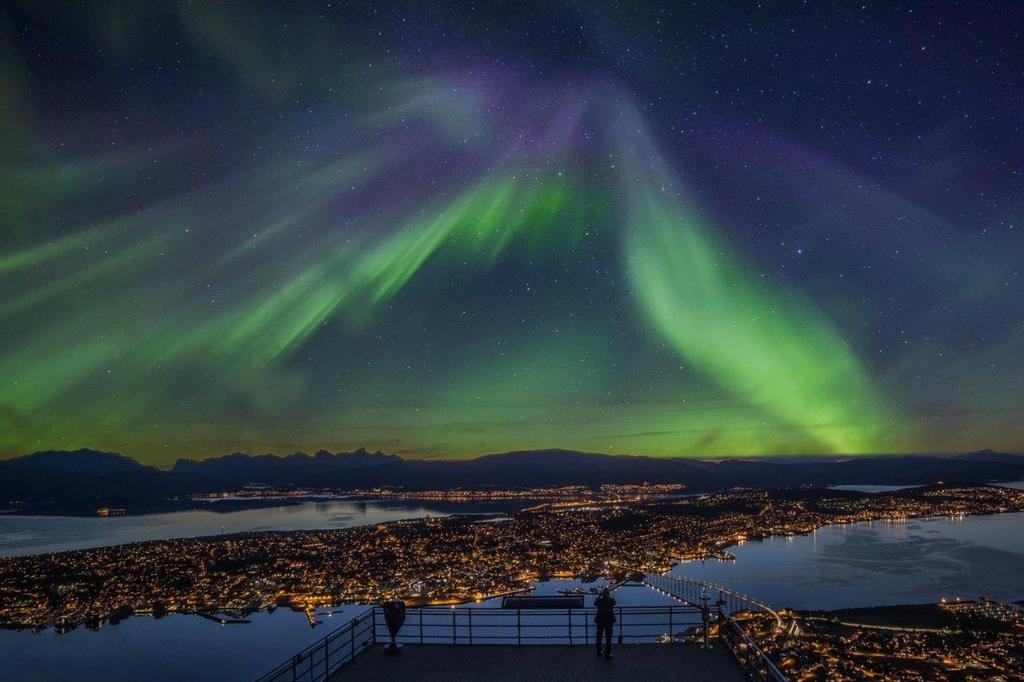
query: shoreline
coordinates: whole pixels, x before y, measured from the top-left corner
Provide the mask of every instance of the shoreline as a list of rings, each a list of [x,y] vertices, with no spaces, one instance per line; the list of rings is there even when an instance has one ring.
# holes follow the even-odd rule
[[[733,540],[723,541],[716,545],[716,550],[729,554],[729,558],[723,558],[711,553],[690,558],[674,559],[673,566],[696,561],[702,562],[712,560],[733,562],[738,559],[727,550],[746,543],[763,541],[778,538],[805,537],[820,530],[833,527],[846,527],[872,524],[880,521],[896,523],[910,521],[927,521],[943,519],[951,520],[1003,515],[1008,514],[1024,514],[1024,508],[998,511],[987,511],[950,516],[942,515],[930,515],[891,517],[881,517],[865,520],[827,523],[810,529],[797,532],[759,534],[751,535],[742,540]]]
[[[860,519],[842,517],[817,525],[803,526],[781,533],[777,527],[766,532],[746,531],[717,540],[709,539],[697,541],[699,546],[679,557],[665,556],[665,569],[646,567],[643,572],[652,573],[667,571],[687,563],[712,559],[723,561],[736,560],[735,556],[725,550],[746,542],[759,541],[782,537],[805,536],[829,526],[843,527],[880,522],[899,523],[914,520],[954,519],[1024,513],[1024,504],[1020,507],[999,507],[983,509],[973,513],[924,513],[920,514],[884,512]],[[145,546],[161,544],[176,540],[214,543],[244,538],[281,536],[285,537],[303,533],[320,534],[345,533],[347,529],[246,531],[168,540],[152,540],[61,552],[50,552],[27,556],[44,558],[98,551],[132,549],[145,552]],[[274,603],[254,603],[252,608],[232,608],[243,619],[252,614],[282,608],[309,614],[314,607],[331,608],[366,604],[357,599],[338,594],[333,599],[325,595],[312,602],[308,598],[292,599],[297,595],[279,594]],[[437,517],[430,516],[368,524],[359,528],[411,527]],[[24,624],[19,627],[8,622],[1,626],[7,629],[73,629],[83,623],[61,622],[57,619],[42,627]],[[510,515],[504,511],[488,514],[453,514],[446,516],[448,520],[474,522]],[[473,597],[453,595],[436,603],[453,604],[477,601]],[[512,592],[520,592],[530,588],[525,585],[512,587]],[[159,615],[187,613],[172,608]],[[191,613],[218,613],[217,609],[198,611],[191,609]],[[614,577],[626,569],[601,575],[605,577]],[[125,613],[125,617],[152,615],[143,613]],[[421,603],[414,596],[405,600],[412,604]],[[538,512],[520,511],[512,514],[532,515]],[[17,557],[0,558],[0,565]],[[101,616],[99,624],[110,622],[109,618]],[[873,495],[865,493],[863,499],[870,499]],[[847,516],[860,512],[846,512]]]
[[[732,488],[654,495],[643,498],[618,500],[597,498],[590,500],[568,502],[555,496],[539,496],[533,499],[537,504],[530,505],[531,498],[511,494],[493,495],[484,491],[465,491],[465,495],[430,490],[393,493],[359,490],[339,490],[331,493],[285,494],[262,497],[239,496],[232,493],[190,496],[183,499],[162,499],[131,505],[124,501],[98,502],[88,504],[60,502],[37,504],[24,508],[8,505],[0,510],[0,516],[34,518],[106,518],[139,517],[194,511],[209,511],[213,513],[230,513],[252,509],[268,509],[293,506],[307,502],[330,501],[456,504],[519,503],[526,505],[520,511],[551,509],[599,504],[660,502],[727,493],[734,490],[760,490],[756,488]],[[878,495],[933,486],[935,482],[900,484],[830,484],[812,488],[768,488],[764,490],[827,490]],[[1012,479],[971,483],[946,483],[951,485],[1004,487],[1014,489],[1024,489],[1024,480]],[[101,508],[116,509],[124,513],[103,516],[96,513]]]
[[[487,512],[470,512],[428,515],[351,526],[298,529],[257,529],[205,535],[179,536],[161,539],[141,540],[74,549],[16,555],[0,555],[0,561],[29,557],[121,548],[137,545],[188,540],[215,541],[253,535],[271,535],[297,533],[315,533],[345,531],[349,529],[415,523],[438,518],[484,521],[524,513],[533,513],[541,511],[556,511],[548,508],[523,508],[518,510]],[[881,515],[869,519],[848,521],[835,521],[799,531],[782,533],[751,533],[740,539],[731,538],[711,542],[713,549],[707,553],[688,558],[669,558],[669,562],[678,563],[689,561],[723,560],[714,553],[727,550],[745,543],[783,537],[803,537],[823,528],[853,526],[881,521],[892,522],[979,517],[1019,513],[1024,514],[1024,507],[973,512],[955,515],[928,514],[895,516],[891,515]],[[998,484],[971,484],[957,487],[1005,487]],[[886,491],[879,493],[862,493],[870,496],[890,494],[898,491]],[[45,517],[49,515],[11,515],[6,517]],[[51,518],[67,518],[72,519],[101,517],[57,516]],[[749,492],[775,492],[772,490],[744,489]],[[831,491],[833,488],[806,489],[809,490]],[[926,486],[909,486],[905,489],[920,488]],[[646,501],[634,504],[648,505]],[[120,516],[108,518],[125,518]]]

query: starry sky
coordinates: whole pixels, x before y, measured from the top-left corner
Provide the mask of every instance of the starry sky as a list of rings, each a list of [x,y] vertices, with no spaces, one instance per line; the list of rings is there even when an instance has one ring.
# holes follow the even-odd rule
[[[458,457],[517,449],[559,447],[598,452],[693,456],[1024,450],[1024,12],[1016,2],[913,3],[701,2],[343,3],[12,2],[0,11],[0,454],[79,447],[115,450],[153,464],[225,453],[378,449],[407,456]]]

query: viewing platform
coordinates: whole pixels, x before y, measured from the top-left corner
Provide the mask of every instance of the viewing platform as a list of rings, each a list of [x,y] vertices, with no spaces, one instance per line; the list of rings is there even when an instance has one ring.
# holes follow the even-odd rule
[[[384,645],[374,645],[329,677],[330,682],[373,682],[405,679],[420,682],[479,682],[483,680],[499,680],[513,682],[542,680],[587,682],[597,680],[632,682],[636,680],[708,680],[714,682],[742,682],[744,675],[728,650],[721,645],[705,651],[695,644],[627,644],[613,647],[614,659],[607,661],[596,656],[592,646],[575,645],[523,646],[482,645],[478,646],[442,645],[406,646],[399,656],[384,656]]]
[[[643,582],[620,585],[612,593],[617,602],[611,661],[596,656],[594,594],[581,588],[557,590],[546,584],[548,594],[492,600],[450,607],[437,606],[406,609],[396,640],[401,650],[389,656],[385,650],[390,637],[383,606],[369,606],[355,618],[262,677],[258,682],[333,682],[412,679],[418,682],[493,679],[512,680],[683,680],[711,680],[715,682],[749,679],[770,682],[788,682],[731,615],[741,611],[761,611],[780,617],[766,604],[718,586],[682,577],[648,575]]]

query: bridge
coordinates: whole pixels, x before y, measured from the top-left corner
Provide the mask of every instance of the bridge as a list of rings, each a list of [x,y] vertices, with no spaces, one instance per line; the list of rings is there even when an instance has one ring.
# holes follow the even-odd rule
[[[781,629],[783,620],[771,607],[753,598],[707,582],[675,576],[648,575],[643,585],[668,598],[663,605],[617,607],[615,661],[603,661],[594,656],[595,608],[536,608],[425,607],[409,609],[396,641],[404,646],[401,656],[382,656],[384,646],[390,639],[381,605],[372,607],[260,678],[258,682],[367,682],[408,676],[417,682],[491,679],[499,677],[512,682],[531,679],[581,680],[599,676],[609,679],[710,679],[719,682],[748,679],[770,682],[787,682],[785,678],[732,616],[739,611],[763,611],[774,615]],[[713,625],[717,626],[715,642],[709,636]]]

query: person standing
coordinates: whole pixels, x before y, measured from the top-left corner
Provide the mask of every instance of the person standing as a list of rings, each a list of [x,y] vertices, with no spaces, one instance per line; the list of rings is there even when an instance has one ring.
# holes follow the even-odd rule
[[[616,621],[614,610],[616,602],[611,596],[608,588],[604,588],[594,603],[596,610],[595,620],[597,633],[596,637],[597,653],[600,658],[602,654],[602,634],[604,638],[604,646],[603,655],[606,660],[612,658],[611,649],[613,626]]]

